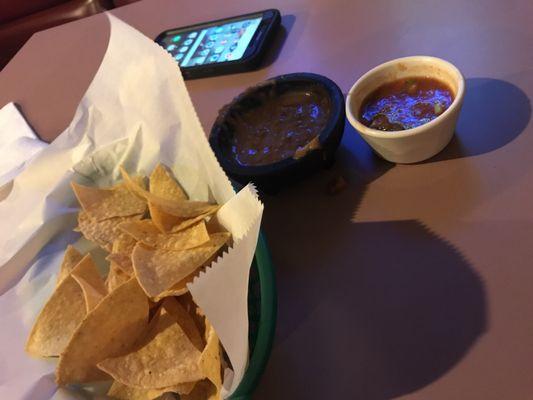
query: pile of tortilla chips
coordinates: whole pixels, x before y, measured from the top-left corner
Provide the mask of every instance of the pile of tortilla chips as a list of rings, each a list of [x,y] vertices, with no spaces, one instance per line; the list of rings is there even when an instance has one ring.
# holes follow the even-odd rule
[[[146,400],[177,394],[184,400],[221,399],[221,348],[215,331],[192,300],[187,287],[201,269],[213,261],[230,242],[230,234],[222,230],[213,217],[219,206],[190,200],[165,166],[159,164],[150,176],[147,190],[142,177],[131,178],[122,168],[123,182],[110,188],[94,188],[73,183],[72,187],[82,208],[78,217],[78,229],[85,237],[108,251],[109,271],[103,278],[90,254],[82,255],[72,245],[67,248],[59,272],[56,289],[40,313],[27,341],[26,350],[32,355],[44,357],[60,357],[55,378],[60,385],[108,380],[114,380],[107,395],[117,399]]]

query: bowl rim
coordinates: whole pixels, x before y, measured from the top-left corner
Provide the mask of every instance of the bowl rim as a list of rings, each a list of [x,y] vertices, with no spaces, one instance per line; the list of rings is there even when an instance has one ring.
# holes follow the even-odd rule
[[[277,294],[275,272],[269,249],[264,233],[260,230],[256,249],[254,259],[257,268],[260,290],[260,312],[257,330],[257,335],[253,350],[249,356],[249,362],[242,379],[234,392],[227,400],[248,399],[254,391],[264,371],[270,357],[276,327],[277,313]]]
[[[315,152],[314,150],[310,151],[302,157],[297,159],[290,157],[269,164],[261,165],[241,165],[237,162],[229,157],[227,152],[223,151],[218,142],[221,131],[220,127],[231,108],[245,99],[249,96],[257,92],[277,83],[297,82],[314,84],[318,84],[325,89],[331,102],[331,108],[330,115],[323,130],[318,135],[319,141],[322,147],[335,129],[340,118],[344,119],[345,109],[344,95],[336,83],[330,79],[322,75],[308,72],[298,72],[279,75],[258,83],[242,92],[221,108],[222,112],[215,121],[210,132],[209,140],[214,151],[218,156],[218,160],[222,166],[230,175],[243,176],[253,175],[259,177],[267,176],[273,174],[278,173],[302,162]]]
[[[464,97],[465,89],[465,80],[459,69],[451,63],[438,57],[420,55],[416,56],[412,56],[397,58],[378,65],[364,74],[353,84],[348,93],[346,100],[346,117],[359,133],[373,137],[391,139],[409,137],[425,133],[438,125],[455,112],[460,107]],[[362,83],[378,72],[384,69],[403,62],[426,62],[448,70],[453,74],[457,82],[457,92],[450,106],[441,114],[432,120],[414,128],[398,131],[382,131],[368,127],[360,122],[357,116],[359,111],[358,108],[356,116],[352,111],[351,106],[352,100]]]

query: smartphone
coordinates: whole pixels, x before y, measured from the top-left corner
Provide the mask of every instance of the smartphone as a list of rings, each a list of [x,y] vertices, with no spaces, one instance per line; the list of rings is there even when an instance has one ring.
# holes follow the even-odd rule
[[[214,21],[168,30],[159,34],[155,41],[168,51],[178,63],[185,79],[191,79],[233,73],[255,69],[259,64],[280,23],[280,12],[275,9],[267,10]]]

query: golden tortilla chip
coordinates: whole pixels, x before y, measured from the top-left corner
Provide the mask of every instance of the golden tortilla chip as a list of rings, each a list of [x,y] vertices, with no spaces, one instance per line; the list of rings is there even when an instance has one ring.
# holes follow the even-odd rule
[[[207,261],[229,240],[230,233],[217,233],[212,235],[209,241],[201,246],[189,250],[177,251],[162,249],[153,249],[140,244],[136,245],[132,255],[132,258],[135,274],[141,286],[150,297],[156,297],[192,273]]]
[[[131,193],[126,184],[122,183],[110,188],[98,188],[85,186],[72,182],[71,185],[76,196],[80,204],[86,213],[94,219],[98,221],[116,217],[124,217],[133,215],[142,214],[146,211],[146,202]],[[136,184],[140,185],[142,181],[137,179]]]
[[[154,225],[153,221],[149,219],[141,219],[143,220],[131,221],[126,222],[119,227],[121,230],[123,232],[130,236],[133,240],[138,241],[143,237],[149,235],[157,235],[161,233],[158,228]]]
[[[152,300],[159,301],[164,298],[169,297],[175,297],[182,296],[188,294],[189,290],[187,284],[191,283],[202,272],[200,271],[205,271],[206,267],[210,265],[214,261],[218,258],[219,254],[216,252],[203,264],[205,265],[197,269],[192,273],[168,289],[162,292],[157,296],[153,297]]]
[[[148,318],[148,300],[135,278],[131,279],[117,288],[108,295],[89,313],[76,330],[61,356],[56,372],[56,380],[59,385],[97,381],[107,379],[107,375],[96,367],[99,362],[107,358],[125,354],[146,329]]]
[[[197,382],[191,382],[160,389],[142,389],[130,387],[122,384],[120,382],[114,381],[107,394],[114,399],[125,400],[150,400],[155,399],[166,393],[190,394]]]
[[[120,269],[123,273],[129,276],[132,276],[134,272],[132,263],[131,259],[131,255],[128,256],[124,254],[120,254],[110,253],[106,258],[110,263],[114,263],[116,267]]]
[[[204,313],[196,304],[190,293],[186,293],[186,294],[176,298],[176,299],[182,306],[195,322],[201,335],[204,339],[204,343],[207,337],[206,332],[206,323],[207,321]]]
[[[55,356],[59,356],[69,342],[71,337],[80,323],[86,315],[86,305],[83,292],[79,285],[69,274],[59,284],[52,295],[42,309],[34,324],[26,344],[26,351],[31,355],[44,357]]]
[[[150,220],[143,220],[139,221],[135,221],[122,223],[119,227],[121,230],[147,246],[172,250],[184,250],[200,246],[208,242],[210,238],[204,222],[202,221],[186,230],[173,234],[165,234],[161,233]]]
[[[220,348],[219,339],[212,325],[206,320],[206,339],[207,343],[202,353],[200,361],[200,366],[206,377],[216,388],[216,393],[208,398],[212,399],[221,399],[221,393],[222,382],[221,371]]]
[[[197,217],[204,214],[208,214],[216,212],[221,206],[211,204],[207,202],[195,201],[180,201],[182,202],[171,201],[155,197],[152,197],[148,200],[158,207],[164,212],[178,217],[189,218]]]
[[[205,219],[216,212],[219,208],[218,206],[211,208],[206,212],[195,217],[191,218],[186,218],[175,216],[165,212],[162,208],[149,201],[148,204],[150,216],[155,226],[162,232],[170,232],[175,233],[188,228],[193,225]]]
[[[57,279],[56,288],[62,280],[71,273],[72,269],[80,262],[83,257],[79,251],[75,249],[72,245],[69,244],[66,249],[64,256]]]
[[[222,398],[218,392],[217,388],[210,381],[206,379],[197,383],[192,391],[188,394],[184,394],[180,396],[180,400],[221,400]]]
[[[149,201],[148,202],[148,207],[151,219],[156,227],[162,232],[170,232],[174,226],[178,225],[186,219],[174,216],[163,211],[161,208]]]
[[[141,198],[152,203],[161,208],[162,211],[175,216],[186,218],[192,218],[208,212],[214,209],[218,209],[219,205],[214,205],[206,202],[182,200],[172,200],[155,195],[144,189],[128,175],[124,168],[120,167],[120,170],[126,184],[132,193],[134,193]]]
[[[130,191],[138,197],[145,200],[149,200],[150,192],[146,190],[143,186],[138,184],[126,171],[121,165],[119,169],[123,178],[125,183]]]
[[[113,242],[125,235],[118,227],[121,223],[129,221],[139,220],[142,215],[138,215],[126,217],[119,217],[107,219],[103,221],[97,221],[93,219],[85,212],[81,211],[78,215],[78,227],[85,238],[99,245],[110,253],[112,249]]]
[[[186,219],[175,225],[171,228],[171,232],[174,233],[178,232],[185,229],[199,221],[204,220],[211,215],[215,213],[219,210],[220,206],[216,205],[204,213],[197,216],[197,217]]]
[[[197,381],[205,377],[199,366],[201,353],[190,341],[173,316],[162,306],[151,322],[146,336],[135,346],[136,350],[123,356],[107,359],[99,363],[98,367],[109,374],[117,381],[128,386],[144,389],[155,389],[172,386],[183,383]]]
[[[204,349],[206,343],[200,334],[199,330],[195,322],[192,317],[188,314],[185,308],[174,298],[168,298],[163,302],[163,306],[167,312],[173,316],[193,345],[200,351]]]
[[[89,312],[108,294],[103,280],[89,253],[75,266],[76,267],[72,270],[71,275],[81,288],[84,295],[87,313]]]
[[[108,275],[105,282],[106,287],[108,292],[111,292],[121,285],[129,280],[131,276],[124,272],[118,265],[111,261],[110,265]]]
[[[216,215],[215,215],[206,222],[206,227],[210,235],[211,234],[221,232],[227,232],[227,229],[221,224]]]
[[[159,163],[152,172],[149,178],[149,189],[152,194],[170,200],[187,200],[187,196],[177,181],[173,177],[169,171],[160,163]]]
[[[133,268],[131,260],[131,255],[133,251],[134,246],[136,245],[137,241],[129,235],[121,235],[113,242],[112,249],[112,253],[108,255],[107,259],[108,261],[116,263],[118,267],[122,269],[122,271],[129,275],[133,275]]]
[[[113,253],[120,253],[130,255],[134,248],[136,243],[136,240],[128,236],[123,236],[125,237],[116,238],[118,239],[113,242]]]
[[[152,300],[159,301],[166,297],[174,297],[183,295],[189,291],[187,285],[188,283],[192,282],[197,275],[196,271],[192,274],[191,274],[170,288],[162,292]]]

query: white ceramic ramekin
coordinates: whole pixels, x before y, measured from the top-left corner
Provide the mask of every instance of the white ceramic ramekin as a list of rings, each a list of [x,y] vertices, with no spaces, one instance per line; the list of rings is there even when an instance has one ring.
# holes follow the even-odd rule
[[[377,66],[365,74],[353,85],[348,94],[346,104],[346,115],[349,121],[371,147],[386,160],[397,163],[414,163],[430,158],[442,150],[451,140],[463,101],[465,90],[465,84],[463,76],[455,66],[448,62],[438,58],[426,56],[411,56],[413,57],[398,58]],[[362,124],[359,120],[361,106],[366,97],[375,89],[385,83],[407,77],[425,77],[437,79],[447,84],[453,92],[454,99],[450,107],[435,119],[423,125],[403,131],[389,132],[372,129]]]

